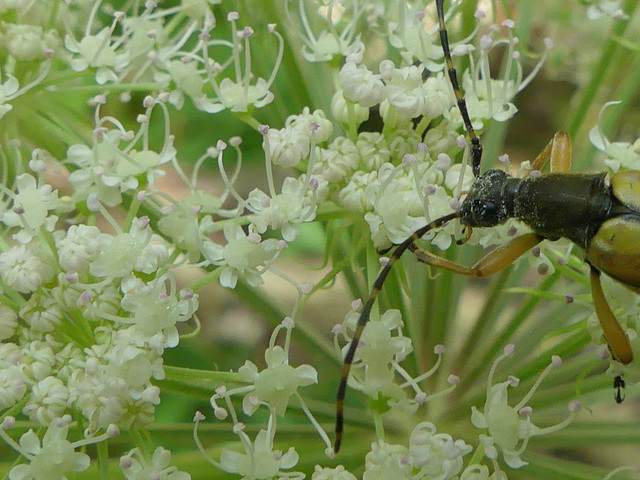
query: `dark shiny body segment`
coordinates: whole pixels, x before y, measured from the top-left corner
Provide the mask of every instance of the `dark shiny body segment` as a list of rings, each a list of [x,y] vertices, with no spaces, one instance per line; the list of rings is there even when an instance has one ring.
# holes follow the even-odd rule
[[[615,202],[609,186],[605,184],[605,173],[591,175],[581,174],[551,174],[522,179],[513,200],[513,216],[529,226],[537,234],[552,241],[563,237],[568,238],[582,248],[586,249],[590,241],[605,220],[622,213],[625,208]]]

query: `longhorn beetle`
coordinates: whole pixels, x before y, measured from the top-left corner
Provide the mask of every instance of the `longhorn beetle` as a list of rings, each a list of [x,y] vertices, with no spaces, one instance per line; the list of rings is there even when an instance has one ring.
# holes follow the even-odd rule
[[[376,279],[358,320],[356,329],[345,358],[336,401],[337,417],[334,451],[338,452],[341,445],[344,419],[343,412],[347,381],[357,347],[375,301],[392,267],[406,250],[411,250],[420,262],[468,276],[484,277],[502,270],[542,241],[567,238],[583,249],[590,269],[590,282],[594,306],[607,343],[614,358],[624,364],[631,363],[633,356],[629,340],[610,309],[601,287],[600,274],[604,272],[630,289],[640,292],[640,171],[619,172],[607,180],[607,174],[569,174],[571,162],[571,141],[566,133],[558,132],[532,163],[532,169],[540,171],[549,160],[551,173],[520,179],[496,168],[480,173],[482,147],[473,127],[452,61],[445,22],[443,0],[436,0],[440,37],[449,78],[464,125],[471,142],[470,153],[475,180],[459,210],[436,219],[419,229],[395,248]],[[532,230],[489,252],[471,268],[434,255],[414,244],[428,232],[456,219],[470,231],[476,227],[493,227],[505,223],[511,217],[527,225]],[[621,402],[624,383],[621,377],[615,377],[616,401]]]

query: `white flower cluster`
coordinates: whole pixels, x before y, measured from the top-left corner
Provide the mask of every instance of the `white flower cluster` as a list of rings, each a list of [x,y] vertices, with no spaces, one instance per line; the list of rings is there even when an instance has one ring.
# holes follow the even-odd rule
[[[448,77],[442,73],[442,54],[422,43],[425,52],[408,55],[405,61],[419,59],[424,63],[398,66],[389,60],[381,60],[376,74],[364,64],[365,45],[355,40],[347,49],[340,49],[346,60],[338,76],[339,88],[332,100],[332,115],[345,126],[347,133],[330,139],[331,125],[320,111],[290,117],[281,130],[268,129],[263,146],[269,163],[302,170],[299,182],[315,185],[314,201],[329,199],[340,207],[363,215],[369,225],[373,242],[379,250],[401,242],[430,220],[459,208],[461,198],[473,182],[471,170],[451,160],[466,148],[461,119]],[[546,53],[528,77],[523,79],[519,53],[515,49],[518,42],[512,33],[514,22],[505,22],[508,38],[485,35],[479,41],[479,54],[476,59],[472,45],[457,45],[453,54],[469,56],[471,67],[463,76],[471,116],[475,127],[480,130],[487,120],[506,121],[517,112],[510,100],[530,82],[546,57]],[[507,67],[501,79],[491,79],[487,55],[496,47],[506,47]],[[430,241],[444,250],[451,245],[456,226],[450,225],[431,235]],[[504,242],[507,236],[496,237],[495,232],[478,233],[473,240],[487,246]],[[370,132],[366,126],[371,111],[378,112],[385,125],[381,132]],[[253,207],[272,204],[265,194],[255,192]],[[405,45],[395,31],[389,38],[397,49]],[[305,205],[297,205],[298,218],[311,216],[310,210],[299,211]],[[289,192],[300,192],[293,179],[287,179]],[[413,27],[422,26],[422,16],[413,16]],[[267,220],[263,218],[258,231],[264,230]],[[283,220],[276,222],[269,216],[272,225],[283,225]],[[491,243],[483,239],[482,235],[492,235]],[[280,212],[287,209],[278,202]]]
[[[122,124],[111,118],[112,130],[98,117],[103,98],[97,97],[93,148],[75,144],[68,149],[68,162],[75,170],[68,176],[72,194],[63,198],[48,181],[50,157],[38,148],[31,153],[30,172],[20,174],[11,185],[4,186],[0,220],[11,234],[3,242],[0,257],[0,276],[5,300],[0,308],[0,409],[21,414],[45,429],[42,442],[32,430],[17,443],[6,433],[12,422],[5,423],[0,435],[28,461],[13,468],[11,478],[62,478],[68,472],[87,469],[90,457],[75,451],[79,446],[109,440],[121,429],[138,429],[153,423],[155,408],[160,402],[160,388],[154,383],[165,378],[163,352],[179,344],[178,324],[191,319],[198,307],[198,295],[189,289],[177,289],[172,260],[174,248],[155,231],[149,217],[135,215],[144,204],[154,205],[144,191],[154,192],[155,180],[164,173],[158,168],[176,158],[169,134],[159,154],[148,148],[148,119],[157,104],[167,113],[162,99],[145,99],[146,109],[138,134],[125,131]],[[133,203],[127,221],[120,225],[105,207],[121,206],[126,196]],[[71,434],[85,437],[72,443],[65,438]],[[42,472],[52,468],[58,476],[44,476]],[[101,228],[96,225],[99,213],[106,222]]]
[[[270,104],[274,97],[270,90],[282,59],[284,43],[274,24],[267,29],[277,39],[278,49],[269,78],[256,77],[251,70],[251,38],[254,32],[251,27],[239,25],[239,14],[231,11],[227,16],[231,34],[231,40],[211,39],[211,32],[217,26],[210,5],[219,4],[220,0],[183,1],[177,8],[161,8],[156,1],[138,2],[127,11],[114,10],[113,6],[104,6],[102,1],[86,2],[11,2],[0,12],[11,11],[11,21],[3,22],[0,32],[0,46],[7,54],[2,66],[4,78],[0,77],[0,118],[13,109],[13,101],[38,85],[46,78],[55,59],[73,72],[90,72],[98,85],[119,84],[132,85],[134,90],[140,85],[146,90],[165,91],[169,102],[178,108],[183,106],[185,98],[190,98],[197,108],[212,114],[226,109],[241,113]],[[131,99],[131,93],[125,89],[120,99]],[[111,17],[105,26],[102,15],[105,11]],[[178,24],[174,19],[178,16],[185,18]]]
[[[23,173],[16,185],[17,190],[2,211],[1,220],[19,231],[13,236],[18,243],[0,254],[0,275],[6,294],[11,292],[12,302],[1,307],[0,381],[1,391],[0,408],[21,410],[31,421],[48,428],[44,443],[58,420],[64,417],[82,415],[86,435],[108,430],[113,424],[128,428],[139,428],[152,422],[160,391],[153,381],[165,378],[162,356],[164,349],[178,345],[177,323],[191,319],[198,305],[198,296],[189,290],[177,291],[173,274],[169,270],[170,246],[150,229],[148,217],[132,219],[129,230],[115,235],[105,233],[95,226],[78,224],[64,230],[46,228],[49,221],[62,212],[57,192],[48,185],[34,188],[42,180]],[[29,446],[32,464],[38,453]],[[78,459],[67,466],[76,470]],[[66,438],[67,428],[59,434]],[[144,281],[136,275],[147,276]]]

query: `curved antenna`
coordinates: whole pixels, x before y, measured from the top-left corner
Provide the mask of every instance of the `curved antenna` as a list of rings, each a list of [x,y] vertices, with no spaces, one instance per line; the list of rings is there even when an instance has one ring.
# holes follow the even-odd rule
[[[453,65],[445,22],[444,9],[444,0],[436,0],[436,6],[438,14],[439,26],[439,32],[450,81],[456,97],[458,107],[471,142],[471,147],[472,169],[474,176],[477,177],[480,173],[480,167],[482,156],[482,147],[473,127],[468,111],[466,101],[459,84],[457,76],[457,72]]]
[[[348,378],[355,354],[357,348],[363,331],[370,318],[370,314],[374,303],[383,285],[385,280],[394,264],[408,248],[411,244],[422,237],[431,230],[442,226],[451,220],[461,217],[459,212],[453,212],[453,213],[440,217],[419,229],[395,248],[388,261],[379,274],[374,283],[368,298],[359,317],[354,335],[344,360],[342,373],[336,399],[336,420],[334,452],[337,453],[341,447],[344,419],[344,402]]]

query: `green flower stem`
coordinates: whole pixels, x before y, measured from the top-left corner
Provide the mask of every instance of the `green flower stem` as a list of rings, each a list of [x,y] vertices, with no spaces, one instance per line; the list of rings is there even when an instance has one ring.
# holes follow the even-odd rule
[[[236,112],[235,115],[238,119],[252,128],[253,130],[258,131],[258,127],[261,125],[259,121],[250,114],[249,113],[241,112]],[[267,162],[267,165],[269,165],[269,162]]]
[[[400,310],[403,320],[406,321],[412,315],[409,313],[408,306],[406,302],[407,296],[402,292],[408,292],[412,295],[412,291],[408,284],[407,273],[405,267],[405,262],[401,261],[396,264],[386,281],[384,289],[383,302],[385,309],[396,309]],[[375,254],[378,258],[378,263],[380,257],[377,252]],[[379,274],[381,267],[374,273]]]
[[[557,410],[558,405],[567,405],[571,400],[587,401],[589,405],[598,402],[614,403],[614,391],[612,387],[612,378],[602,374],[596,375],[585,379],[578,376],[583,370],[584,361],[568,362],[574,365],[563,365],[556,375],[550,375],[536,393],[531,403],[535,409],[539,408],[543,409],[547,406]]]
[[[5,295],[0,295],[0,304],[8,307],[17,312],[19,311],[21,303],[18,303],[14,301]],[[7,292],[10,293],[12,292]]]
[[[363,298],[364,294],[364,290],[355,272],[357,267],[354,263],[358,260],[353,256],[353,250],[349,248],[347,244],[340,241],[332,251],[332,264],[335,265],[339,263],[344,259],[349,259],[348,265],[341,271],[348,287],[351,298]]]
[[[533,316],[518,341],[517,348],[517,352],[526,352],[535,351],[541,355],[547,355],[547,358],[558,353],[555,346],[558,339],[564,336],[587,332],[586,324],[586,320],[567,324],[562,324],[555,328],[555,324],[548,319],[569,319],[571,308],[563,303],[553,303],[554,308],[545,308],[540,315]],[[518,355],[518,358],[522,358],[524,364],[528,359],[528,355]],[[584,310],[580,309],[577,313],[580,318],[584,317]]]
[[[376,437],[378,441],[385,441],[385,434],[384,425],[382,419],[382,414],[374,410],[370,410],[372,414],[376,433]]]
[[[308,296],[309,297],[313,296],[314,293],[328,286],[328,284],[333,283],[338,275],[340,275],[343,269],[347,268],[351,262],[351,258],[344,258],[336,263],[332,263],[332,268],[322,279],[315,283],[311,291]]]
[[[187,15],[182,11],[178,11],[175,15],[171,16],[170,19],[165,28],[166,34],[168,35],[172,34],[178,30],[182,26],[183,22],[187,19]]]
[[[87,131],[86,127],[80,128],[77,131],[72,127],[78,123],[77,118],[64,121],[72,114],[61,108],[54,117],[42,112],[35,114],[33,108],[14,108],[11,113],[13,118],[18,120],[18,122],[28,127],[29,138],[38,143],[46,146],[53,154],[64,158],[66,154],[66,146],[78,143],[85,143],[85,140],[79,132]],[[49,104],[51,109],[56,109],[56,104]],[[42,103],[48,103],[43,97]]]
[[[207,273],[191,284],[189,288],[195,292],[197,292],[206,286],[216,281],[220,276],[223,270],[223,267],[216,267],[215,269]]]
[[[353,103],[349,101],[346,101],[348,116],[349,123],[348,128],[348,133],[349,137],[353,142],[357,141],[358,130],[355,118],[355,108]]]
[[[485,454],[484,444],[483,444],[479,442],[467,464],[469,466],[476,464],[480,464],[484,458]]]
[[[530,296],[534,296],[545,299],[554,301],[565,302],[565,295],[556,294],[548,291],[544,291],[533,288],[517,287],[513,287],[504,290],[505,293],[522,294],[526,294]]]
[[[19,293],[12,289],[7,286],[4,281],[0,278],[0,288],[4,295],[2,296],[3,300],[2,303],[5,304],[4,299],[5,298],[8,300],[6,301],[11,303],[5,305],[10,306],[10,304],[15,306],[14,310],[18,310],[25,304],[25,300]]]
[[[132,196],[131,202],[127,210],[127,215],[123,227],[123,232],[130,232],[131,226],[134,219],[138,213],[140,208],[141,203],[136,196]]]
[[[380,269],[379,257],[372,244],[368,246],[370,247],[365,250],[366,254],[366,263],[365,267],[366,283],[366,295],[362,297],[362,301],[366,303],[368,295]],[[380,302],[376,301],[371,310],[370,316],[370,320],[376,320],[380,318],[381,310]],[[387,280],[391,280],[389,276]],[[382,295],[378,296],[382,298]]]
[[[147,430],[137,429],[131,428],[128,432],[131,436],[134,441],[135,445],[139,448],[144,455],[149,458],[153,451],[152,443]]]
[[[243,383],[241,375],[236,372],[225,372],[178,367],[168,365],[164,367],[166,374],[166,380],[188,386],[192,386],[212,391],[218,386],[227,383]]]
[[[161,267],[156,275],[156,279],[167,273],[177,260],[183,252],[176,248],[171,253],[167,262],[165,266]]]
[[[87,70],[82,72],[78,72],[68,69],[66,69],[60,72],[50,73],[37,88],[43,90],[50,86],[55,86],[59,88],[59,86],[64,84],[69,81],[75,81],[80,80],[92,82],[94,81],[94,72]],[[59,90],[65,91],[64,88]],[[71,89],[75,88],[74,85]]]
[[[4,411],[0,417],[1,420],[9,416],[15,416],[19,415],[22,410],[26,405],[29,399],[25,397],[11,407]],[[18,422],[17,425],[21,424],[23,422]]]
[[[616,90],[614,99],[622,102],[614,108],[608,110],[603,122],[602,127],[605,134],[610,133],[615,126],[620,124],[621,118],[627,113],[631,102],[636,98],[640,81],[640,58],[636,57],[628,70],[631,72],[623,77],[624,82]],[[589,148],[595,148],[591,143]]]
[[[136,92],[155,92],[159,86],[154,82],[143,83],[112,83],[105,85],[91,85],[75,86],[69,93],[79,92],[91,94],[100,94],[112,92],[127,92],[131,91]]]
[[[336,264],[346,258],[350,259],[350,267],[345,269],[343,273],[352,298],[363,298],[368,292],[363,284],[359,279],[355,272],[362,270],[359,263],[362,252],[369,246],[369,241],[364,233],[364,228],[357,225],[353,227],[351,223],[344,222],[340,226],[335,235],[337,241],[333,242],[334,246],[331,251],[332,259],[332,264]],[[353,229],[353,233],[348,232]]]
[[[104,442],[98,442],[96,447],[98,454],[98,466],[100,478],[103,480],[108,480],[111,478],[109,472],[109,459],[108,442],[102,441]]]

